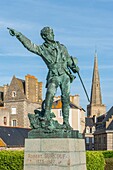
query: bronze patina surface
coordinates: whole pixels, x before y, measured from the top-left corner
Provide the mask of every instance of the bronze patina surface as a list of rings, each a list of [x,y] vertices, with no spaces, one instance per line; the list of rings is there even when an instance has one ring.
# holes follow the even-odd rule
[[[45,27],[41,30],[40,34],[44,41],[45,42],[41,45],[37,45],[33,43],[25,36],[21,33],[11,28],[8,28],[11,35],[16,37],[24,46],[26,48],[30,51],[40,56],[43,60],[47,66],[49,70],[48,72],[47,79],[46,88],[47,88],[45,100],[44,100],[41,111],[37,110],[34,110],[35,114],[28,114],[32,130],[29,135],[34,136],[31,134],[37,134],[35,133],[41,134],[38,136],[53,136],[57,135],[55,136],[70,137],[74,135],[74,136],[79,137],[78,132],[79,131],[73,132],[72,128],[69,123],[69,118],[70,90],[70,85],[74,79],[76,77],[71,73],[77,73],[79,72],[79,68],[77,65],[77,58],[70,56],[65,46],[59,42],[54,40],[54,34],[53,30],[49,27]],[[51,111],[54,96],[58,87],[60,87],[61,93],[62,109],[63,119],[63,123],[62,125],[57,122],[59,121],[54,120],[55,115]]]

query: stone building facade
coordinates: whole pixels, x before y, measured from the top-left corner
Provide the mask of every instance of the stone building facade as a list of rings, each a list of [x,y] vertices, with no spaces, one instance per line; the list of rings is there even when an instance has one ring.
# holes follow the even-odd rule
[[[86,117],[85,120],[85,138],[86,146],[86,150],[94,150],[94,135],[96,122],[95,117]]]
[[[78,130],[79,132],[83,134],[85,127],[85,110],[80,106],[79,101],[79,95],[76,95],[72,96],[71,94],[70,99],[70,105],[69,118],[69,122],[71,126],[74,130]],[[53,111],[56,117],[56,121],[57,119],[60,124],[63,124],[62,107],[62,104],[60,96],[56,97],[55,96],[54,101],[52,107],[52,111]]]
[[[95,150],[113,150],[113,106],[112,106],[109,111],[105,114],[104,114],[97,118],[96,129],[95,133],[94,134],[95,146]]]
[[[2,106],[1,108],[0,106],[0,124],[1,126],[5,126],[9,125],[9,116],[10,118],[8,109]]]
[[[3,91],[3,95],[2,102],[3,104],[1,108],[0,106],[0,118],[2,121],[0,125],[11,126],[15,126],[27,128],[29,127],[28,113],[34,113],[34,109],[39,108],[41,107],[42,99],[42,83],[38,81],[36,77],[30,75],[26,75],[28,76],[25,76],[25,80],[19,79],[14,76],[13,77],[11,82],[9,86],[7,85],[3,87],[2,86]],[[7,123],[4,124],[4,120],[5,118]]]

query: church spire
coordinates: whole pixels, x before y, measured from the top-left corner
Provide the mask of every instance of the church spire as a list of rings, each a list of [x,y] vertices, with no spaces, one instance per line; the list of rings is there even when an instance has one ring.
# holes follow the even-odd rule
[[[102,103],[101,90],[100,85],[100,81],[98,67],[97,54],[96,50],[95,52],[94,67],[93,71],[92,86],[91,93],[90,104],[99,105],[97,104],[101,105]]]
[[[102,103],[101,90],[100,85],[100,81],[98,68],[97,53],[95,50],[94,64],[93,73],[92,82],[91,95],[90,99],[90,103],[87,107],[87,116],[90,117],[97,116],[97,117],[105,113],[106,113],[106,106],[103,104]]]

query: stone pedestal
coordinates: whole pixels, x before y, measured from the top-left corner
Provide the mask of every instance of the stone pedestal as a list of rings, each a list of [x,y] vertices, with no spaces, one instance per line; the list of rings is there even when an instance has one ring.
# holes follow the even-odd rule
[[[25,141],[25,145],[24,164],[24,170],[86,170],[86,162],[85,147],[85,143],[84,139],[65,138],[45,138],[40,139],[26,139]]]

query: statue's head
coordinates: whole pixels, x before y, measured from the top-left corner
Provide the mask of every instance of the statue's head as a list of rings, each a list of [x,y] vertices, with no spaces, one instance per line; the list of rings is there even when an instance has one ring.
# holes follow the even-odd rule
[[[41,31],[40,33],[42,38],[46,41],[54,41],[54,33],[52,28],[48,27],[44,27]]]

